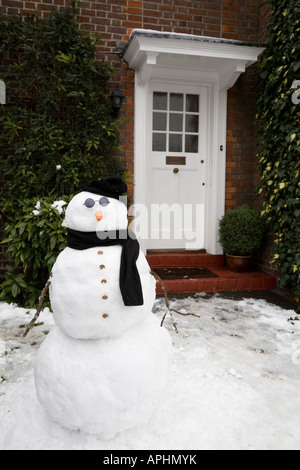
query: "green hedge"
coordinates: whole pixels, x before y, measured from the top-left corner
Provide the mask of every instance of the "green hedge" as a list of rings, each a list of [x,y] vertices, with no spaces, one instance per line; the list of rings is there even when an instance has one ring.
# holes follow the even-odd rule
[[[110,65],[97,59],[97,46],[99,40],[81,32],[76,21],[76,2],[72,2],[72,8],[55,11],[46,20],[34,15],[24,17],[0,14],[0,79],[6,83],[7,105],[0,105],[0,193],[2,237],[8,245],[8,252],[13,262],[8,268],[2,287],[1,299],[27,305],[36,303],[57,254],[64,246],[64,241],[61,216],[51,206],[54,200],[63,199],[62,194],[70,197],[80,190],[84,183],[103,176],[122,175],[124,170],[113,156],[119,147],[119,134],[120,122],[111,118],[111,102],[108,87],[113,71]],[[33,213],[38,200],[41,204],[41,209],[37,217]]]
[[[111,119],[111,101],[106,89],[113,70],[105,62],[96,60],[96,46],[99,41],[80,33],[76,21],[76,12],[68,10],[55,11],[46,21],[34,16],[28,16],[23,20],[18,17],[8,18],[0,14],[0,78],[6,83],[7,97],[7,105],[0,106],[0,148],[1,152],[0,167],[1,174],[4,178],[1,189],[0,196],[7,198],[25,198],[74,193],[81,183],[99,176],[105,176],[121,171],[118,162],[111,156],[119,145],[119,123]]]
[[[13,302],[30,307],[36,304],[41,291],[50,275],[52,267],[58,255],[66,246],[66,230],[63,225],[64,215],[70,197],[65,197],[57,202],[50,198],[35,199],[22,201],[21,209],[17,217],[12,217],[10,222],[6,222],[5,231],[6,237],[1,243],[8,243],[8,251],[14,264],[13,266],[8,266],[5,280],[1,286],[2,290],[0,296],[1,299],[9,302]]]
[[[249,256],[259,249],[262,243],[265,230],[265,222],[260,213],[247,205],[244,204],[226,212],[219,222],[219,240],[226,254],[237,256]]]
[[[260,61],[258,70],[260,77],[257,120],[259,128],[260,146],[259,159],[261,180],[259,190],[264,199],[263,213],[270,223],[275,239],[273,263],[276,263],[281,275],[280,284],[300,295],[300,201],[299,197],[300,189],[300,95],[299,83],[300,75],[300,5],[299,0],[270,0],[272,11],[271,19],[268,25],[268,45]]]

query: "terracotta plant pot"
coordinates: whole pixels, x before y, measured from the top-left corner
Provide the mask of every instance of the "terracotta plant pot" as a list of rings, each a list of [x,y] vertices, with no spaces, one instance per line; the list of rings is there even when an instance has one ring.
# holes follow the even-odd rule
[[[226,254],[227,266],[231,271],[238,272],[243,272],[247,271],[250,267],[252,258],[252,256],[235,256]]]

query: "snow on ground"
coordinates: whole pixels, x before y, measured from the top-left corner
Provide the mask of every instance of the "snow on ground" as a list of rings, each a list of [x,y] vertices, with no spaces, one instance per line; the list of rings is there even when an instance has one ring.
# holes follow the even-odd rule
[[[102,440],[97,436],[67,430],[50,420],[37,401],[33,379],[33,363],[40,344],[53,324],[52,313],[46,308],[42,311],[38,320],[43,324],[32,329],[26,338],[22,337],[24,330],[20,325],[27,325],[36,312],[0,302],[0,449],[8,449],[121,450],[202,450],[295,449],[300,450],[300,322],[288,320],[296,317],[295,311],[283,309],[264,300],[249,298],[238,300],[227,299],[217,294],[209,298],[202,293],[193,296],[171,300],[171,307],[184,312],[196,312],[200,317],[173,315],[179,329],[176,334],[168,314],[164,323],[173,340],[173,361],[170,373],[168,389],[160,407],[148,423],[138,428],[123,432],[111,440]],[[155,303],[154,314],[162,318],[166,310],[164,300],[160,298]]]

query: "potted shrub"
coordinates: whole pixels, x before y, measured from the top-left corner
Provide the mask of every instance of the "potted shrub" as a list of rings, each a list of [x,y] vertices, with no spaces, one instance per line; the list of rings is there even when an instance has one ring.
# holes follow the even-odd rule
[[[227,266],[233,271],[242,272],[246,271],[250,266],[253,253],[258,250],[262,243],[265,230],[265,222],[261,217],[259,212],[251,208],[246,204],[237,207],[226,212],[219,222],[219,240],[226,255]]]

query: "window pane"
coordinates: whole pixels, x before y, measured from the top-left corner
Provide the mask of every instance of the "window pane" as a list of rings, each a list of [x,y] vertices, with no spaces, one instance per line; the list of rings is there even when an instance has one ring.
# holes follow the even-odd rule
[[[182,132],[183,128],[183,115],[181,114],[170,114],[169,117],[170,121],[169,122],[169,130],[172,131],[177,131]]]
[[[183,111],[183,94],[170,93],[170,110],[173,111]]]
[[[188,132],[198,132],[199,126],[199,116],[197,115],[186,115],[186,124],[185,131]]]
[[[169,151],[172,152],[181,152],[182,150],[182,135],[180,134],[170,134],[169,137]]]
[[[194,135],[186,135],[185,138],[185,152],[196,153],[198,153],[198,136]]]
[[[165,113],[158,113],[154,112],[153,115],[153,130],[161,130],[166,131],[167,121],[167,114]]]
[[[189,112],[199,112],[199,95],[186,94],[186,111]]]
[[[167,93],[161,92],[154,92],[153,95],[153,109],[160,110],[167,110]]]
[[[152,150],[155,151],[166,151],[166,134],[153,133]]]

